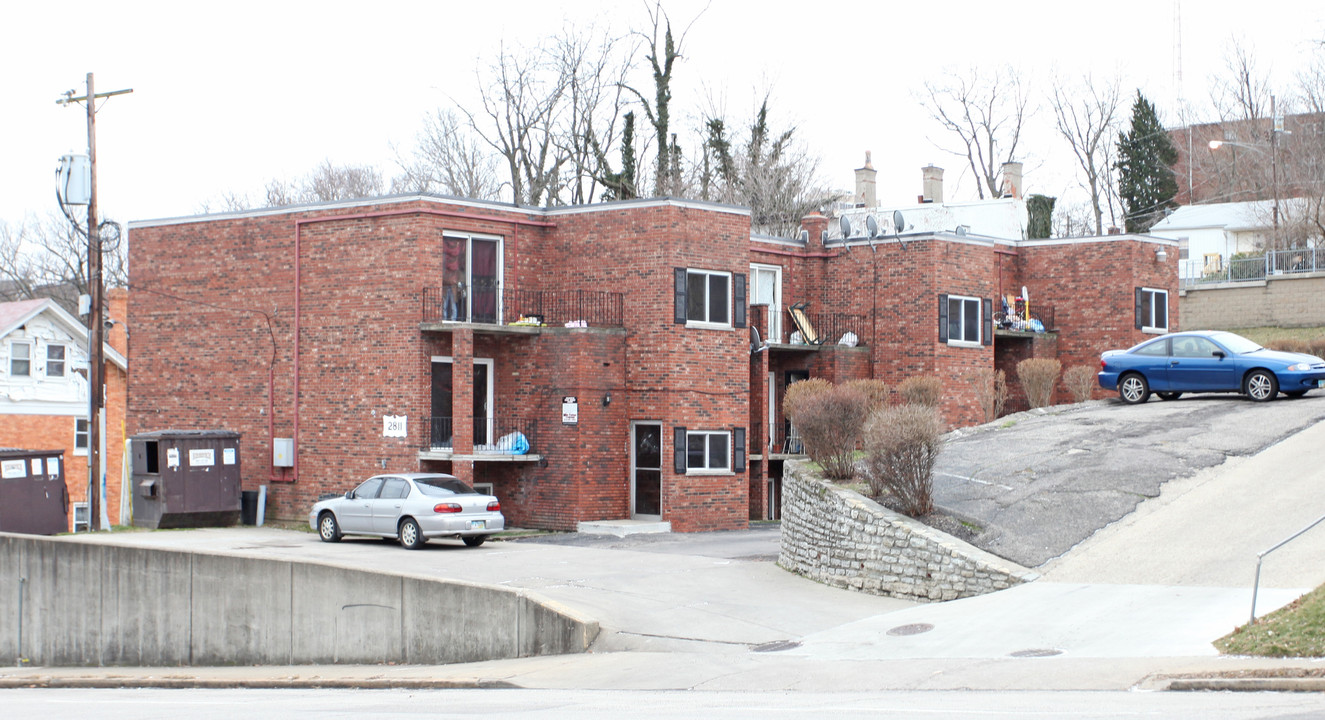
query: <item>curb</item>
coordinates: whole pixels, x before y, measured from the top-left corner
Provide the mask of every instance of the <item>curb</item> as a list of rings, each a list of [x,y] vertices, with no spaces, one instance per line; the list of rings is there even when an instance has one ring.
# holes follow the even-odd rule
[[[1170,681],[1166,689],[1170,691],[1227,691],[1250,692],[1325,692],[1325,677],[1311,678],[1203,678],[1177,679]]]
[[[142,688],[165,689],[518,689],[522,686],[505,681],[473,679],[469,680],[382,678],[317,678],[243,679],[164,677],[22,677],[0,678],[0,689],[46,688],[53,689],[125,689]]]

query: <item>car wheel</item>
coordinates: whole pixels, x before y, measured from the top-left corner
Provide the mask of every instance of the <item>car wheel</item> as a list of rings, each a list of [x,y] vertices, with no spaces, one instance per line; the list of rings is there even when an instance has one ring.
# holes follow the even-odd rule
[[[1181,397],[1182,393],[1180,392],[1157,392],[1155,393],[1161,400],[1168,401],[1176,400]]]
[[[1284,395],[1290,398],[1299,398],[1304,396],[1307,392],[1307,390],[1300,390],[1296,391],[1283,391]]]
[[[1272,400],[1277,395],[1278,389],[1277,378],[1270,372],[1263,370],[1256,370],[1248,374],[1244,382],[1244,390],[1248,397],[1257,402],[1264,402]]]
[[[318,530],[319,536],[322,541],[330,543],[337,542],[341,539],[342,535],[339,528],[338,523],[333,513],[329,512],[325,512],[319,517]]]
[[[1150,392],[1146,379],[1141,374],[1131,373],[1121,379],[1118,386],[1120,399],[1127,404],[1138,404],[1146,402],[1149,398]]]
[[[401,523],[399,527],[399,537],[400,543],[404,548],[412,550],[420,548],[426,542],[426,538],[422,534],[418,524],[413,518],[406,518]]]
[[[488,536],[466,536],[462,538],[465,545],[469,547],[477,547],[482,545],[486,540]]]

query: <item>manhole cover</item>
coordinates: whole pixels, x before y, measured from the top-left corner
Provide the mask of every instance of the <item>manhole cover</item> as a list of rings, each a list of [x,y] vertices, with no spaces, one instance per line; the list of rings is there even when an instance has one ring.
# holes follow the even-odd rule
[[[893,636],[904,636],[915,635],[927,632],[934,628],[933,624],[923,623],[910,624],[898,626],[888,630],[887,634]]]
[[[1062,654],[1062,651],[1057,649],[1028,649],[1014,652],[1009,655],[1011,657],[1024,658],[1049,657]]]
[[[783,651],[800,647],[801,643],[797,641],[785,641],[775,641],[754,646],[751,649],[755,652],[774,652]]]

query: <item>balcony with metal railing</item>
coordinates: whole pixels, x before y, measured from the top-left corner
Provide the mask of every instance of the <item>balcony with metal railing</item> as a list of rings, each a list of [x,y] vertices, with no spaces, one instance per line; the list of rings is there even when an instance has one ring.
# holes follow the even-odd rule
[[[537,420],[497,416],[469,418],[435,417],[423,417],[420,459],[427,459],[522,462],[538,462],[543,458],[537,452]],[[472,425],[472,448],[454,448],[454,431],[460,421]]]
[[[787,310],[764,304],[750,305],[748,318],[750,325],[760,333],[761,339],[770,344],[781,345],[795,344],[809,347],[823,345],[834,345],[849,337],[848,332],[855,336],[857,345],[866,345],[867,332],[869,328],[868,317],[864,315],[841,313],[813,313],[798,311],[801,318],[815,336],[808,339],[799,334],[800,343],[791,343],[793,332],[799,332],[791,313]],[[774,322],[770,325],[770,314]]]
[[[503,288],[500,283],[469,287],[459,282],[448,286],[424,288],[422,318],[425,323],[445,322],[536,327],[581,327],[624,328],[624,293],[583,290],[532,290]]]
[[[1238,254],[1226,260],[1216,256],[1217,263],[1208,260],[1194,261],[1185,261],[1180,270],[1180,287],[1184,289],[1213,284],[1265,281],[1267,278],[1325,272],[1325,248],[1308,247],[1265,252],[1260,254]]]

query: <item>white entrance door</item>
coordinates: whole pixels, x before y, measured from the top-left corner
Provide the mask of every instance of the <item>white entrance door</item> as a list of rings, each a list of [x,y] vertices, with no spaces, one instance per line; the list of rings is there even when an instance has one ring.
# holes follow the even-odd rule
[[[782,343],[781,326],[782,311],[781,306],[781,278],[782,270],[781,266],[751,264],[751,283],[752,287],[750,304],[768,304],[768,317],[766,326],[759,329],[766,334],[767,343]]]

